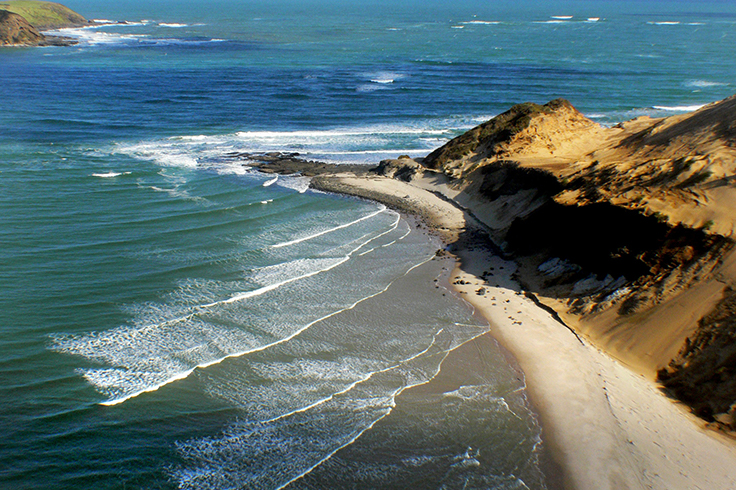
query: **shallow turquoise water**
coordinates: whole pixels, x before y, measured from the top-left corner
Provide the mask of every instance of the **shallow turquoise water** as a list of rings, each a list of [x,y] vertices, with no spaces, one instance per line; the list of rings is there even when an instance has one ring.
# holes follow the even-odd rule
[[[71,48],[0,49],[0,395],[0,486],[11,488],[226,488],[331,487],[544,488],[546,479],[539,466],[540,430],[523,390],[523,379],[498,350],[488,354],[494,361],[474,382],[438,396],[413,395],[405,389],[433,377],[446,353],[488,329],[469,307],[432,282],[448,264],[432,259],[438,246],[381,205],[307,191],[305,179],[265,177],[227,156],[233,152],[286,151],[333,162],[371,162],[405,153],[419,156],[517,102],[565,97],[590,117],[608,125],[637,115],[671,115],[733,94],[735,66],[736,6],[713,2],[463,2],[461,6],[437,2],[320,2],[170,2],[67,3],[88,17],[131,23],[64,32],[81,40]]]

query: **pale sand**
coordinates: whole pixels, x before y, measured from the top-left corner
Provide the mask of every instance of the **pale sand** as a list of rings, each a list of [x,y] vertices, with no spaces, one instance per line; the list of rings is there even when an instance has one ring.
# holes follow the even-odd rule
[[[511,278],[515,265],[496,256],[490,251],[469,239],[464,223],[471,218],[453,204],[424,188],[382,177],[358,178],[345,176],[320,178],[319,188],[376,199],[421,216],[450,243],[460,240],[453,248],[458,258],[458,267],[452,276],[468,283],[455,285],[460,295],[475,307],[491,323],[491,333],[516,359],[526,376],[530,397],[541,418],[544,442],[563,471],[566,488],[584,489],[736,489],[736,449],[733,442],[712,431],[704,429],[701,421],[661,394],[652,382],[632,372],[573,333],[523,294]],[[492,267],[492,276],[480,277]],[[476,294],[481,287],[485,287],[485,295]]]

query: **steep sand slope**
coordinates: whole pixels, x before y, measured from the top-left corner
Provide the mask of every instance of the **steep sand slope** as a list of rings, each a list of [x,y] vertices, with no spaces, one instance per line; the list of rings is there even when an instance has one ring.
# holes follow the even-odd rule
[[[556,310],[567,324],[636,371],[654,379],[659,371],[669,383],[700,415],[726,429],[736,428],[736,356],[700,364],[707,373],[682,370],[717,345],[719,353],[733,342],[723,321],[702,321],[717,305],[728,310],[721,300],[725,286],[736,283],[736,257],[731,256],[736,206],[736,96],[688,114],[662,119],[639,118],[608,129],[592,122],[562,99],[543,105],[521,104],[446,144],[418,163],[407,159],[382,162],[380,172],[444,194],[473,213],[487,227],[492,239],[520,264],[515,276],[522,287]],[[691,390],[705,375],[711,390]],[[708,335],[696,333],[708,327]]]

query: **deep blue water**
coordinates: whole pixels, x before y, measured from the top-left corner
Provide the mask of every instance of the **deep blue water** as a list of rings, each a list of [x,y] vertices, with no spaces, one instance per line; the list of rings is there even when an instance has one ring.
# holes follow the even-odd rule
[[[1,488],[386,488],[545,488],[543,433],[524,392],[523,378],[496,347],[471,382],[434,395],[406,389],[433,378],[447,353],[488,330],[488,326],[440,284],[449,264],[432,258],[438,246],[390,210],[373,203],[306,191],[307,181],[298,177],[273,179],[227,157],[228,153],[284,151],[333,162],[374,162],[401,154],[424,155],[454,136],[519,102],[565,97],[590,118],[607,125],[641,115],[670,115],[733,95],[736,79],[736,5],[732,2],[595,1],[557,2],[387,2],[288,1],[142,2],[125,0],[111,4],[83,0],[65,3],[90,19],[130,22],[62,32],[81,39],[74,47],[0,48],[0,474]]]

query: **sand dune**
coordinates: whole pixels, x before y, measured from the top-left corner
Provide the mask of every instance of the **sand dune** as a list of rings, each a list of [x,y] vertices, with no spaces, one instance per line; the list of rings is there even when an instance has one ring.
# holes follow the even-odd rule
[[[491,322],[493,335],[513,354],[526,374],[532,401],[541,415],[544,441],[563,470],[566,487],[585,489],[617,489],[730,488],[736,480],[736,447],[722,436],[703,428],[699,421],[664,395],[648,380],[632,372],[585,340],[581,339],[528,297],[512,277],[517,269],[516,264],[493,253],[473,217],[452,202],[442,198],[426,182],[419,186],[383,177],[359,177],[343,175],[319,178],[316,183],[320,189],[354,194],[392,204],[401,201],[403,209],[421,216],[431,231],[437,232],[450,243],[450,250],[458,256],[458,266],[453,276],[460,295],[472,304]]]
[[[527,375],[530,394],[540,412],[547,443],[564,469],[566,488],[733,488],[736,484],[736,448],[732,439],[708,428],[684,406],[665,396],[654,382],[658,370],[671,387],[714,427],[726,432],[736,428],[731,396],[734,379],[720,374],[735,369],[732,361],[720,359],[714,349],[730,349],[729,299],[722,299],[728,285],[736,284],[736,255],[732,253],[736,194],[736,96],[689,114],[660,119],[640,118],[607,129],[585,118],[566,101],[557,100],[543,106],[522,104],[459,137],[420,160],[402,159],[382,162],[373,175],[334,174],[318,176],[312,183],[319,188],[375,199],[424,218],[429,230],[440,235],[458,258],[457,291],[491,321],[493,335],[512,352]],[[690,373],[686,367],[702,358],[700,372]],[[690,386],[697,382],[706,387],[697,392]]]

